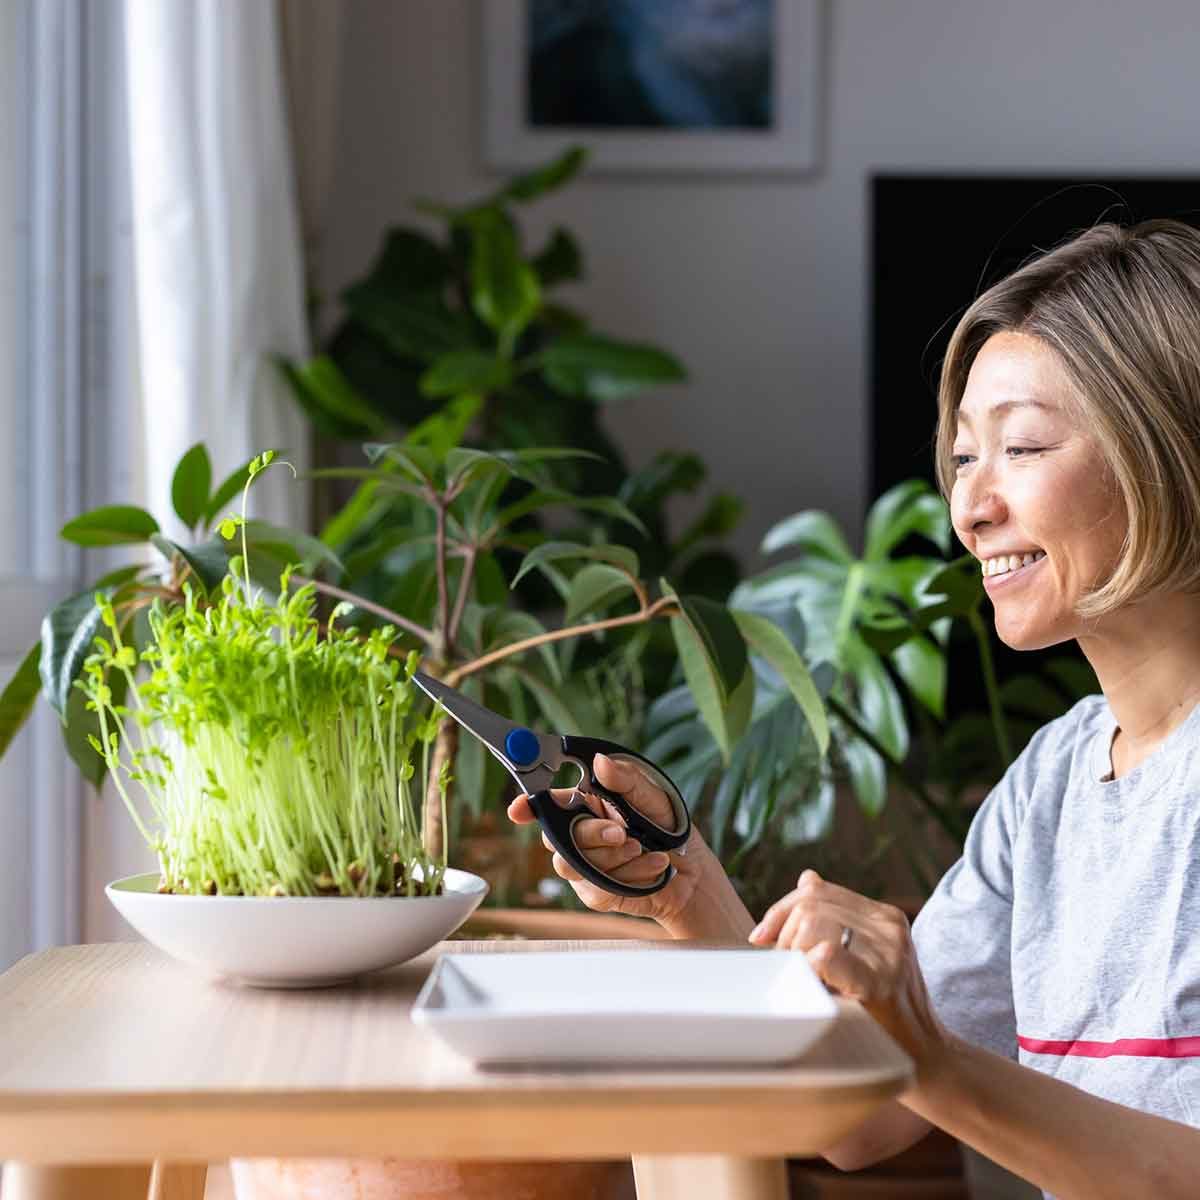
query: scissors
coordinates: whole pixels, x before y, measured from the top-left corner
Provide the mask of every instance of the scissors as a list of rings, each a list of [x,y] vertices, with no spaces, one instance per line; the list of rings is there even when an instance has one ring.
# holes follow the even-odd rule
[[[456,690],[418,670],[411,678],[432,700],[439,702],[456,722],[481,741],[528,796],[530,806],[553,848],[582,876],[609,893],[634,897],[651,895],[666,886],[676,873],[671,865],[649,885],[637,886],[622,882],[593,865],[575,843],[574,828],[579,821],[595,817],[583,798],[579,788],[587,778],[587,791],[604,798],[622,816],[629,834],[647,850],[683,852],[692,826],[689,811],[677,786],[652,761],[615,743],[602,739],[563,734],[538,734],[486,708]],[[621,794],[606,788],[596,780],[593,762],[598,753],[633,764],[665,793],[673,808],[674,829],[664,828],[635,809]],[[549,789],[558,769],[567,762],[579,767],[580,775],[568,804],[564,807],[554,799]]]

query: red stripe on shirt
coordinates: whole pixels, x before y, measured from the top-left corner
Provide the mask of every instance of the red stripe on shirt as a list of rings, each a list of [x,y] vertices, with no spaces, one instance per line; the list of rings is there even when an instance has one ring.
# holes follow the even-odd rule
[[[1172,1058],[1185,1058],[1200,1057],[1200,1037],[1195,1036],[1157,1039],[1137,1038],[1119,1039],[1114,1041],[1044,1040],[1018,1036],[1018,1043],[1021,1048],[1032,1053],[1051,1055],[1102,1058],[1117,1056]]]

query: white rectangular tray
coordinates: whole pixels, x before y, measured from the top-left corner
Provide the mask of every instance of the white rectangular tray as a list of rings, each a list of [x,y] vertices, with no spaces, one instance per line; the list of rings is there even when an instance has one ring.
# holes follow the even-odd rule
[[[480,1064],[651,1064],[776,1063],[795,1059],[835,1019],[836,1005],[801,952],[770,950],[613,950],[572,952],[441,954],[412,1008],[412,1018],[466,1058]]]

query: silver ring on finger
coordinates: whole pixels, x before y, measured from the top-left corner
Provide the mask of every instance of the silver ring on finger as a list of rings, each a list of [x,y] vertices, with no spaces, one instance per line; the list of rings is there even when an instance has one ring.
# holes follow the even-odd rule
[[[849,950],[854,936],[854,930],[848,926],[843,926],[840,938],[840,945],[843,950]]]

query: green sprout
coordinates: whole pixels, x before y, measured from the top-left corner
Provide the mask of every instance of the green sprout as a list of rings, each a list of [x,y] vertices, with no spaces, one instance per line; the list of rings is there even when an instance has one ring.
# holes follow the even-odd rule
[[[293,588],[288,567],[281,576],[278,599],[270,603],[251,586],[245,542],[242,555],[221,583],[221,599],[211,603],[185,583],[183,605],[153,604],[148,617],[153,638],[140,655],[123,641],[111,599],[95,596],[108,637],[97,637],[78,686],[97,715],[101,735],[90,742],[105,761],[138,831],[159,857],[163,891],[195,894],[409,896],[440,892],[447,864],[425,852],[410,790],[417,747],[426,759],[441,716],[413,721],[415,651],[402,664],[393,645],[398,632],[392,625],[366,633],[336,625],[350,605],[337,605],[324,628],[317,617],[313,584]],[[270,451],[250,464],[251,480],[272,461]],[[147,822],[130,786],[139,788],[152,816]],[[114,690],[110,681],[119,676],[125,686]]]

